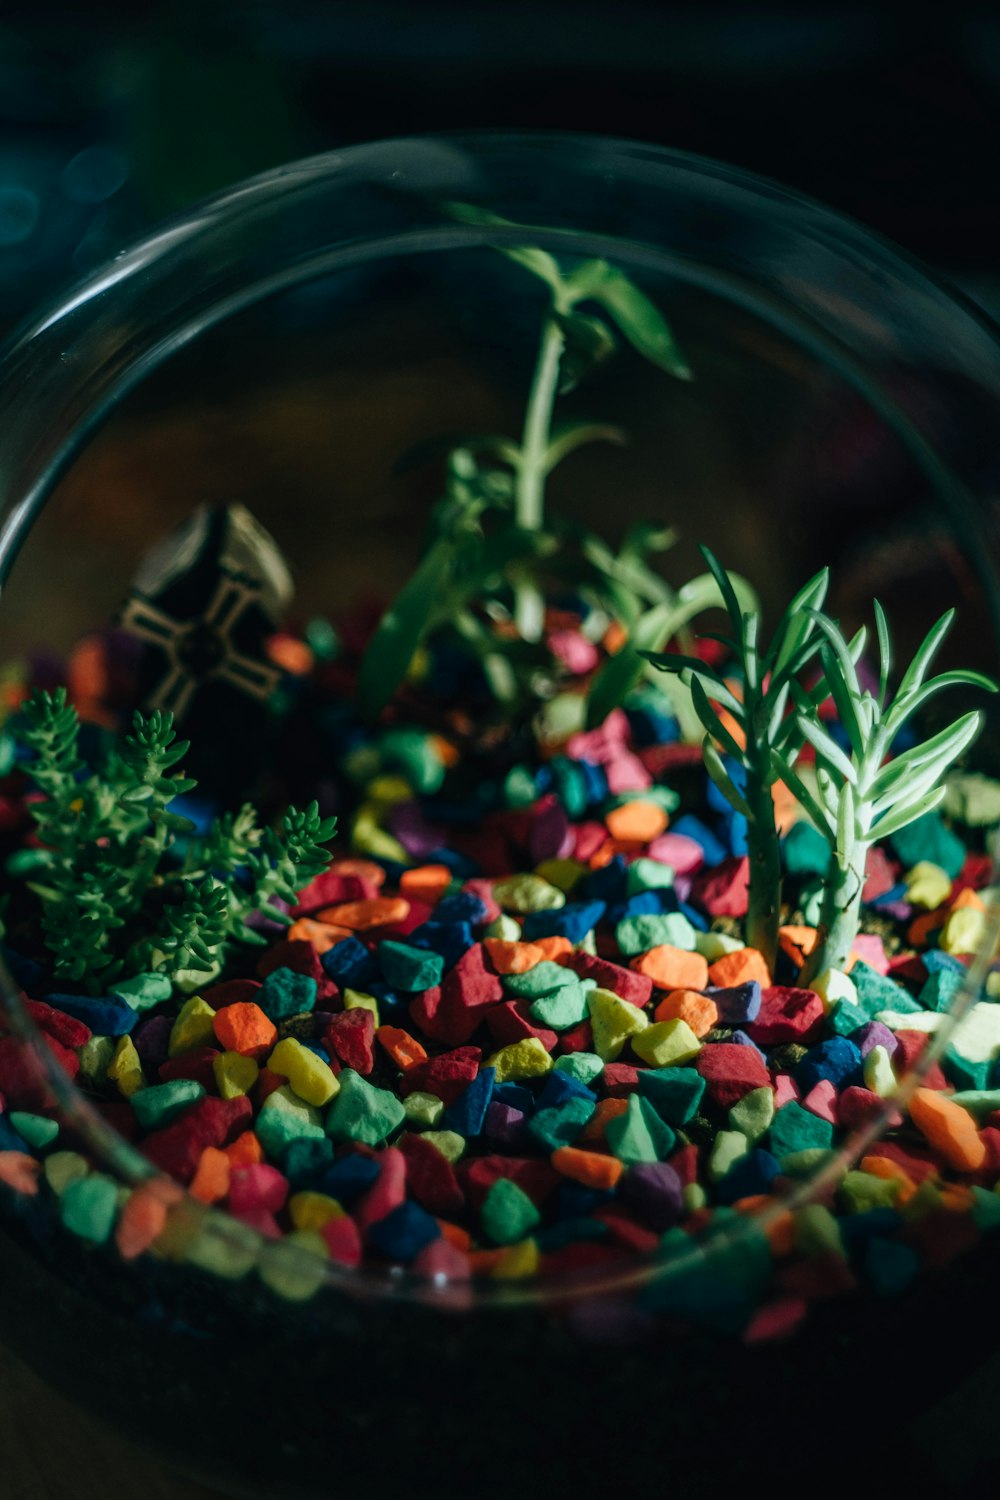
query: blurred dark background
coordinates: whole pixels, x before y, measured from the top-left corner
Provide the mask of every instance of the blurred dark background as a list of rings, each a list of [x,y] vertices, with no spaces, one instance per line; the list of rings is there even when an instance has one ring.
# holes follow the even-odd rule
[[[0,330],[153,222],[219,186],[292,157],[386,135],[479,126],[571,129],[628,136],[712,155],[780,179],[856,216],[947,273],[988,306],[1000,305],[1000,220],[995,169],[1000,153],[1000,14],[959,6],[893,11],[850,5],[752,7],[545,0],[283,0],[132,6],[14,0],[0,11]]]

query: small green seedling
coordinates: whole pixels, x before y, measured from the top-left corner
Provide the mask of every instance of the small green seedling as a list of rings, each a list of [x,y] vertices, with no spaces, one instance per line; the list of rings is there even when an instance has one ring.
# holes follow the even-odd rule
[[[42,848],[24,851],[11,861],[12,873],[29,876],[29,887],[42,901],[42,929],[59,977],[83,984],[94,995],[120,979],[147,972],[164,973],[182,988],[192,988],[218,971],[231,946],[266,941],[247,922],[257,911],[282,924],[290,921],[280,902],[293,903],[299,890],[329,865],[329,854],[322,846],[334,836],[335,819],[320,819],[316,803],[302,811],[289,808],[279,830],[260,827],[252,805],[216,818],[206,834],[198,837],[190,820],[171,810],[173,800],[192,791],[197,783],[174,771],[190,744],[176,739],[170,713],[134,714],[132,733],[122,736],[99,771],[86,765],[79,754],[79,720],[62,687],[51,694],[37,690],[26,703],[14,733],[32,755],[26,768],[44,797],[30,806]]]
[[[876,695],[862,687],[855,665],[864,647],[864,631],[849,646],[835,622],[814,608],[808,612],[821,637],[822,684],[810,693],[792,683],[797,732],[816,751],[815,795],[800,775],[787,742],[772,748],[774,770],[785,780],[820,833],[829,840],[834,856],[822,895],[819,938],[802,974],[805,984],[829,968],[845,969],[858,928],[867,854],[872,844],[888,837],[938,806],[945,795],[944,772],[973,742],[982,727],[982,714],[970,711],[931,738],[888,760],[895,737],[938,691],[950,686],[967,685],[994,692],[998,685],[978,671],[952,670],[927,680],[928,670],[952,623],[955,611],[950,609],[931,629],[905,672],[894,697],[887,691],[892,658],[888,625],[881,604],[874,602],[880,673]],[[829,692],[832,696],[850,747],[842,750],[823,725],[817,709]]]
[[[673,653],[643,653],[660,670],[677,674],[691,693],[692,704],[704,730],[703,755],[706,770],[729,804],[746,818],[750,874],[747,943],[761,952],[772,970],[776,958],[781,911],[781,860],[772,789],[781,774],[779,755],[794,759],[804,735],[787,706],[798,675],[819,650],[815,613],[825,600],[829,574],[824,568],[802,587],[788,606],[767,646],[760,639],[760,610],[747,607],[737,591],[738,584],[706,546],[701,548],[729,617],[731,636],[717,637],[732,653],[734,672],[742,681],[738,695],[717,670],[697,658]],[[741,787],[735,781],[718,747],[744,772]],[[724,709],[742,732],[737,738],[722,720],[717,709]]]

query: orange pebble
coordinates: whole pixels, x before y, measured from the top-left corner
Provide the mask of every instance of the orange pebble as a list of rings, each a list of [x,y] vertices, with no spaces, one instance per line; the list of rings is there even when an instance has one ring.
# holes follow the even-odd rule
[[[950,910],[945,904],[932,911],[925,913],[915,919],[910,925],[907,931],[908,942],[915,947],[919,948],[927,946],[930,935],[944,926]]]
[[[278,1038],[277,1029],[261,1008],[252,1002],[241,1002],[221,1008],[214,1017],[213,1028],[217,1038],[225,1050],[258,1059],[270,1052]]]
[[[602,640],[602,644],[608,655],[615,655],[624,645],[628,638],[628,633],[624,626],[616,620],[612,620],[607,627]]]
[[[669,944],[662,944],[654,947],[632,961],[631,967],[651,979],[657,987],[668,990],[680,989],[701,990],[708,985],[709,965],[702,955],[675,947]]]
[[[265,1160],[263,1148],[254,1131],[246,1131],[227,1147],[223,1149],[230,1162],[231,1167],[237,1167],[261,1164]]]
[[[595,852],[588,861],[588,867],[593,870],[597,870],[607,865],[614,857],[618,851],[613,841],[608,838]]]
[[[277,633],[269,638],[266,644],[267,655],[271,661],[293,676],[304,676],[311,671],[314,661],[314,655],[307,643],[288,633]]]
[[[451,768],[458,764],[461,757],[461,752],[454,742],[438,734],[434,734],[429,737],[428,744],[438,756],[446,768]]]
[[[355,932],[368,930],[405,920],[410,910],[410,903],[404,897],[376,897],[343,903],[324,909],[317,914],[318,920],[344,926]]]
[[[596,1190],[609,1190],[615,1187],[624,1169],[624,1164],[615,1157],[567,1146],[558,1148],[552,1153],[551,1161],[556,1170],[575,1181]]]
[[[428,1054],[420,1042],[403,1029],[387,1025],[383,1025],[378,1028],[376,1035],[379,1042],[399,1069],[404,1072],[409,1068],[426,1060]]]
[[[545,961],[557,961],[563,956],[573,951],[573,946],[568,938],[557,935],[534,939],[531,945],[537,948]]]
[[[709,978],[713,986],[721,988],[735,987],[756,979],[765,987],[771,987],[771,977],[762,954],[756,949],[748,947],[724,955],[709,966]]]
[[[383,867],[374,861],[362,858],[347,858],[334,860],[329,868],[330,872],[346,876],[352,875],[371,882],[379,888],[385,883],[386,873]]]
[[[987,1149],[978,1132],[974,1120],[968,1112],[941,1093],[927,1088],[918,1088],[911,1097],[908,1107],[911,1120],[932,1147],[954,1170],[976,1172],[981,1168],[987,1157]]]
[[[666,810],[652,801],[634,800],[622,804],[608,812],[604,820],[609,833],[613,839],[635,843],[645,844],[652,841],[665,831],[669,820]]]
[[[780,1258],[791,1254],[795,1248],[795,1222],[792,1212],[785,1210],[777,1213],[774,1217],[762,1222],[760,1226],[766,1236],[773,1255]],[[774,1199],[766,1194],[749,1195],[737,1201],[731,1206],[738,1212],[754,1216],[760,1215],[774,1203]]]
[[[953,912],[960,909],[971,908],[982,911],[987,909],[985,903],[977,892],[970,888],[964,888],[950,904],[949,911]]]
[[[628,1099],[610,1097],[600,1100],[595,1111],[577,1139],[589,1141],[603,1141],[607,1122],[627,1112]]]
[[[716,706],[720,721],[741,749],[745,748],[746,742],[745,730],[728,709]]]
[[[468,1231],[460,1226],[445,1220],[439,1219],[437,1221],[442,1236],[454,1247],[466,1253],[471,1249],[471,1237]]]
[[[946,1183],[941,1186],[940,1191],[941,1207],[948,1211],[965,1214],[971,1210],[975,1201],[971,1190],[967,1185],[960,1183]]]
[[[318,954],[325,953],[342,941],[352,935],[350,929],[306,918],[299,918],[288,929],[287,938],[292,941],[300,940],[309,941],[313,946]]]
[[[226,1197],[229,1191],[232,1163],[225,1151],[212,1147],[206,1147],[201,1154],[196,1172],[189,1189],[191,1195],[203,1203],[212,1204],[220,1201]]]
[[[522,974],[535,967],[544,957],[542,949],[534,943],[505,941],[500,939],[486,938],[484,945],[493,967],[499,975]]]
[[[452,881],[452,873],[447,866],[440,864],[427,864],[404,871],[399,882],[399,889],[403,896],[425,901],[433,904],[444,895]]]
[[[38,1179],[41,1171],[41,1163],[26,1153],[15,1150],[0,1151],[0,1181],[17,1193],[27,1196],[37,1196],[39,1189]]]
[[[779,927],[779,944],[782,950],[797,966],[801,967],[806,957],[810,955],[816,945],[819,935],[817,929],[807,926],[796,925]]]
[[[800,812],[797,800],[784,782],[778,781],[772,785],[772,799],[774,807],[775,826],[780,834],[785,835],[800,817]]]
[[[125,1202],[115,1231],[115,1243],[122,1257],[127,1260],[133,1260],[150,1248],[162,1234],[167,1224],[168,1204],[161,1193],[149,1190],[152,1185],[139,1185]]]
[[[874,1151],[861,1158],[860,1169],[868,1174],[884,1180],[898,1180],[910,1186],[914,1186],[912,1179],[901,1164],[893,1160],[879,1155]]]
[[[698,1038],[708,1034],[718,1022],[719,1016],[717,1007],[712,999],[693,990],[679,989],[665,996],[655,1009],[655,1021],[662,1022],[677,1019],[684,1020]]]

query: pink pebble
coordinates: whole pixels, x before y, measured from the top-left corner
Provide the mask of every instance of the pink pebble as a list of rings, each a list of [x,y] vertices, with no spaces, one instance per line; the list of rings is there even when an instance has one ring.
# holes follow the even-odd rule
[[[419,1253],[413,1261],[413,1270],[419,1274],[430,1277],[443,1276],[450,1280],[466,1281],[470,1278],[471,1272],[468,1256],[442,1236],[428,1243]]]
[[[677,875],[684,874],[692,874],[702,867],[705,861],[704,849],[694,840],[684,835],[667,831],[654,840],[648,847],[647,857],[656,860],[672,867]]]
[[[804,1297],[788,1296],[771,1301],[760,1308],[752,1319],[744,1332],[744,1341],[748,1343],[758,1343],[787,1337],[796,1329],[806,1313],[807,1305]]]
[[[575,837],[565,810],[558,798],[553,793],[540,799],[533,808],[528,838],[529,855],[535,865],[547,859],[558,859],[570,854],[575,846]]]
[[[853,943],[853,948],[860,959],[879,974],[884,975],[889,972],[889,961],[886,954],[882,937],[873,933],[861,933],[856,936]]]
[[[802,1107],[835,1126],[838,1122],[838,1097],[835,1085],[828,1079],[821,1079],[802,1100]]]
[[[273,1214],[265,1208],[246,1208],[238,1211],[230,1209],[231,1216],[242,1224],[267,1238],[277,1240],[282,1238],[282,1232]]]
[[[257,1163],[243,1167],[233,1168],[229,1196],[230,1211],[237,1215],[260,1210],[273,1214],[281,1211],[287,1200],[289,1189],[288,1180],[274,1167],[266,1163]]]
[[[602,824],[594,822],[578,824],[573,832],[575,840],[573,854],[576,859],[583,863],[587,863],[607,841],[608,835],[606,827]]]
[[[797,1085],[790,1075],[780,1074],[774,1080],[774,1106],[776,1112],[788,1102],[798,1102],[802,1096]]]
[[[359,1200],[353,1211],[355,1220],[362,1233],[401,1204],[405,1200],[406,1160],[402,1152],[392,1146],[379,1154],[380,1172],[372,1186]]]
[[[629,791],[644,790],[652,785],[653,779],[640,760],[630,752],[622,751],[605,765],[609,794],[614,795]]]
[[[357,1226],[352,1218],[345,1216],[338,1219],[330,1220],[320,1228],[320,1232],[327,1245],[331,1259],[341,1264],[352,1267],[357,1266],[362,1259],[362,1247],[360,1234]]]
[[[595,645],[579,632],[568,630],[552,632],[548,637],[548,645],[554,656],[574,675],[583,675],[595,669],[599,661],[599,654]]]
[[[466,881],[462,887],[462,891],[476,895],[483,902],[487,909],[484,922],[489,923],[499,919],[502,910],[493,895],[494,880],[485,878],[473,878]]]

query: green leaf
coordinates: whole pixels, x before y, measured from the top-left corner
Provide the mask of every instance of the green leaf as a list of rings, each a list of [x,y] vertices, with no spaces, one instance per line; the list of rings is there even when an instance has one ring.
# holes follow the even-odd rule
[[[693,705],[703,726],[711,737],[721,743],[731,758],[742,764],[746,764],[746,753],[738,744],[730,732],[724,725],[709,700],[699,678],[692,673],[690,681]]]
[[[932,697],[944,688],[952,686],[973,686],[992,693],[998,690],[997,683],[992,679],[976,671],[959,669],[943,673],[904,695],[898,695],[885,719],[885,726],[890,738],[896,734],[906,720],[910,718]]]
[[[873,602],[879,648],[880,672],[877,700],[880,708],[884,708],[891,664],[891,647],[888,623],[885,613],[879,601],[876,598]]]
[[[622,333],[636,351],[654,365],[677,378],[689,381],[693,379],[693,373],[680,351],[666,321],[653,303],[622,271],[604,261],[588,262],[568,279],[568,287],[574,299],[596,300],[615,322]]]
[[[359,705],[368,716],[375,716],[386,706],[404,678],[418,647],[429,629],[442,594],[449,582],[455,549],[450,539],[442,538],[432,546],[383,616],[365,652],[360,669],[357,688]]]
[[[708,547],[702,544],[699,548],[717,585],[736,637],[741,644],[744,640],[744,612],[740,604],[731,576]],[[742,643],[738,654],[743,655]]]
[[[982,715],[971,711],[925,742],[909,749],[880,770],[872,786],[870,796],[874,800],[886,797],[901,782],[913,776],[932,763],[943,769],[961,754],[979,731],[982,723]]]
[[[800,589],[789,604],[774,634],[768,660],[774,662],[770,667],[772,674],[777,674],[788,668],[792,659],[806,642],[814,628],[814,622],[808,611],[820,609],[825,598],[829,581],[829,568],[823,568]]]
[[[571,391],[594,369],[613,354],[617,346],[613,333],[600,318],[577,312],[556,312],[552,314],[566,341],[560,362],[558,389],[560,395]]]
[[[729,776],[719,753],[709,736],[705,737],[702,749],[705,768],[713,782],[735,811],[749,819],[753,818],[751,809]]]
[[[838,865],[845,871],[849,869],[856,842],[856,811],[854,793],[851,783],[847,780],[842,789],[838,809],[836,854]]]
[[[933,660],[950,629],[957,611],[953,608],[945,612],[930,630],[915,654],[900,683],[896,696],[897,703],[913,690],[919,688]]]
[[[822,697],[833,696],[839,719],[849,738],[853,753],[860,758],[864,755],[865,741],[856,706],[861,691],[854,695],[849,681],[845,681],[840,657],[825,644],[821,648],[821,660],[823,665],[825,691]],[[799,727],[801,731],[805,722],[818,717],[813,696],[809,694],[800,705]]]
[[[818,803],[797,773],[788,757],[783,753],[776,751],[772,755],[772,765],[773,779],[782,781],[792,792],[819,832],[833,844],[836,837],[836,822],[826,809]]]
[[[888,837],[938,806],[945,796],[946,789],[943,785],[920,798],[915,804],[898,807],[891,811],[876,824],[871,831],[873,838],[881,840]]]
[[[563,279],[558,263],[551,255],[535,247],[497,244],[494,248],[532,273],[544,282],[554,291],[562,293]],[[525,228],[527,234],[530,230],[478,206],[459,202],[451,201],[440,203],[441,210],[457,221],[477,226],[511,229]]]
[[[624,430],[616,425],[581,421],[563,425],[553,436],[546,451],[544,469],[549,472],[579,447],[591,442],[602,441],[624,446],[628,440]]]
[[[857,773],[856,768],[832,738],[807,714],[801,714],[799,722],[799,731],[813,746],[834,770],[835,768],[846,784],[857,785]]]

